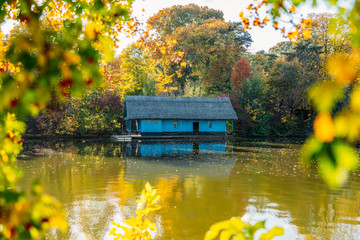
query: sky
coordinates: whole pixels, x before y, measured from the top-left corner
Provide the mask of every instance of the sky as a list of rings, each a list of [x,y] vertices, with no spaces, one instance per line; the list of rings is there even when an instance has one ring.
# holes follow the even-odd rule
[[[136,0],[133,4],[133,15],[137,17],[141,22],[146,23],[146,20],[157,13],[161,10],[176,5],[186,5],[192,3],[202,6],[207,6],[214,9],[221,10],[224,14],[225,21],[234,21],[239,22],[240,20],[239,13],[247,8],[254,0]],[[287,40],[282,36],[281,32],[273,29],[272,24],[268,24],[268,26],[264,28],[254,28],[248,31],[252,35],[253,42],[248,50],[254,53],[261,50],[267,51],[279,42]],[[312,0],[307,0],[308,2],[297,9],[299,20],[301,16],[306,17],[310,12],[320,13],[327,12],[335,14],[336,10],[323,2],[323,0],[318,0],[318,7],[314,8],[311,5]],[[132,39],[124,38],[119,44],[120,48],[116,50],[118,55],[124,47],[136,40]],[[0,27],[5,35],[14,26],[14,22],[7,22]],[[352,0],[339,0],[348,3],[354,0]],[[141,11],[145,8],[145,12]]]
[[[133,7],[134,12],[133,13],[141,22],[145,22],[150,17],[154,15],[161,10],[176,5],[186,5],[192,3],[202,6],[207,6],[214,9],[221,10],[224,14],[225,21],[240,21],[239,13],[247,8],[249,4],[253,2],[253,0],[135,0]],[[269,27],[261,28],[254,28],[249,31],[254,41],[248,50],[251,52],[256,52],[262,50],[268,51],[271,47],[275,46],[278,42],[285,41],[280,31],[277,31],[272,28],[270,23]],[[319,13],[327,12],[334,13],[337,11],[320,0],[318,3],[318,7],[314,9],[311,5],[311,3],[307,3],[298,9],[299,14],[298,17],[302,16],[306,17],[307,14],[312,12]],[[122,47],[126,46],[130,40],[126,40],[119,44]],[[145,12],[141,12],[144,7]]]

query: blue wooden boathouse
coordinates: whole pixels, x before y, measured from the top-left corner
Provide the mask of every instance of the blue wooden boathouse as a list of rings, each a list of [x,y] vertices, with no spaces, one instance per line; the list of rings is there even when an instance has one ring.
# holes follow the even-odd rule
[[[143,96],[127,96],[125,100],[124,113],[127,130],[130,134],[134,129],[143,136],[169,135],[226,135],[226,121],[231,120],[236,120],[237,116],[229,99],[225,97],[165,97]]]

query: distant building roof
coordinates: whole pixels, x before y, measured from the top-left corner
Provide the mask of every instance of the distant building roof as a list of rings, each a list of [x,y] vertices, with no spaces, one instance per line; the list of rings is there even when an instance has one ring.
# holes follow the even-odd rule
[[[157,120],[166,119],[180,119],[184,120],[188,119],[201,120],[236,120],[237,116],[229,99],[225,97],[164,97],[142,96],[127,96],[125,100],[125,120],[140,119],[159,119]]]

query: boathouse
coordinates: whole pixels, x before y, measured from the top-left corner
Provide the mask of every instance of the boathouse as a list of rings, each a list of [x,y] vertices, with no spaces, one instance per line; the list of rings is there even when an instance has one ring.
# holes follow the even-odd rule
[[[225,97],[165,97],[143,96],[127,96],[125,100],[124,115],[126,122],[126,128],[129,133],[133,132],[134,130],[143,136],[148,135],[226,135],[226,122],[229,120],[236,120],[237,116],[229,99]]]

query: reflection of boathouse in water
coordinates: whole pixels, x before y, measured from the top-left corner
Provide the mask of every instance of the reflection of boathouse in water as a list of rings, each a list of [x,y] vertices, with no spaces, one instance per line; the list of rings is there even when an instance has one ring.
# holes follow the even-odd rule
[[[214,142],[182,141],[173,141],[169,142],[165,141],[138,141],[136,142],[128,143],[126,146],[126,155],[129,157],[135,157],[133,156],[142,157],[154,157],[177,156],[182,156],[196,154],[196,155],[211,154],[222,154],[226,153],[226,142]]]
[[[163,178],[164,176],[177,178],[178,177],[186,178],[187,180],[196,179],[200,177],[209,177],[213,178],[220,177],[228,177],[234,167],[237,157],[231,154],[232,144],[228,145],[223,141],[210,142],[202,141],[173,141],[169,142],[165,141],[142,140],[130,142],[126,144],[126,156],[125,173],[129,178],[144,179],[148,181],[154,181],[159,177]]]
[[[126,122],[126,130],[131,133],[135,125],[137,131],[143,136],[176,135],[226,135],[226,121],[231,120],[236,120],[237,116],[229,99],[225,97],[163,97],[141,96],[127,96],[125,100],[125,111],[124,115]]]

